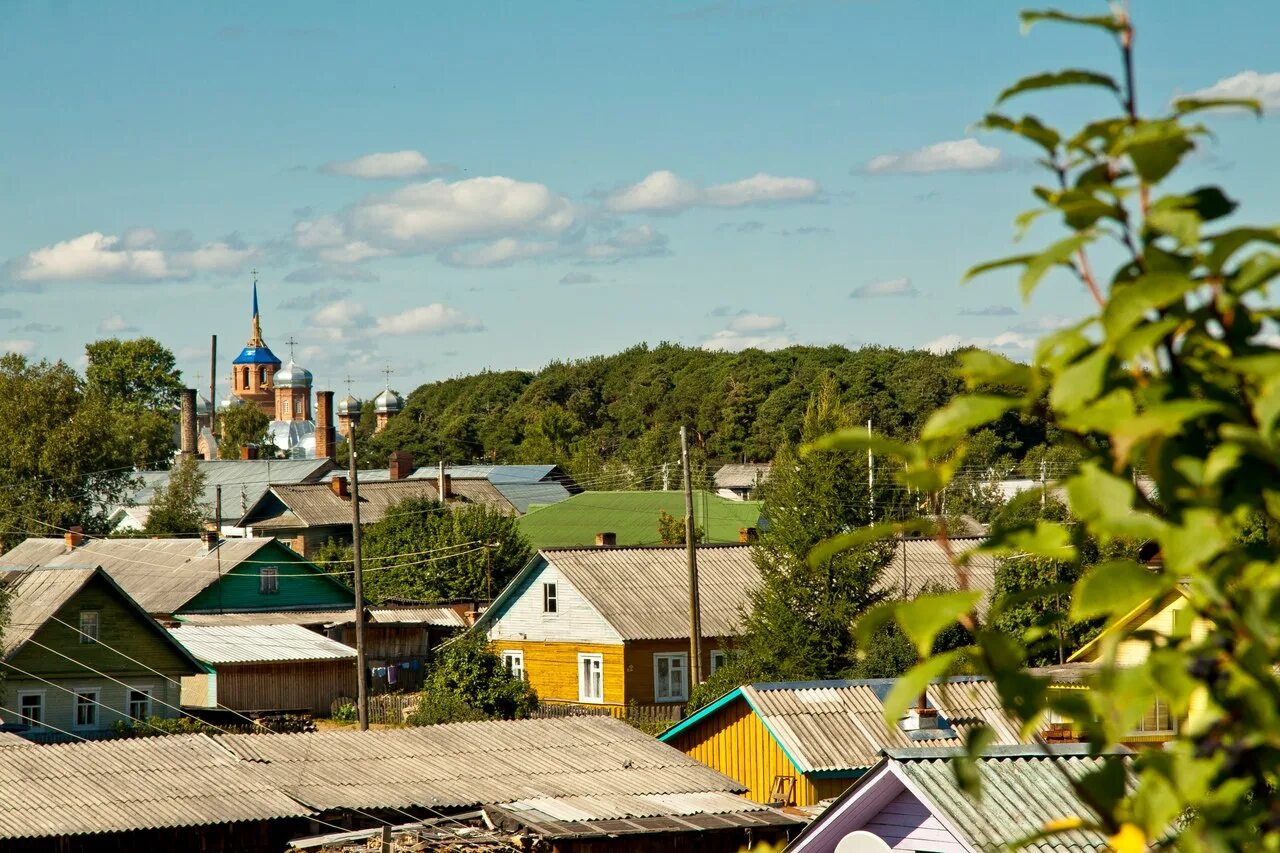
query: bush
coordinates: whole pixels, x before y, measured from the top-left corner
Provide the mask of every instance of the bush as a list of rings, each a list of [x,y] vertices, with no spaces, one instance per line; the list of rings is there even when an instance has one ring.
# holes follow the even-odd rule
[[[739,651],[727,650],[727,660],[712,674],[704,681],[693,688],[687,707],[687,712],[692,713],[742,685],[762,681],[777,680],[777,673],[771,670],[765,662]]]
[[[410,726],[424,726],[450,723],[480,721],[491,718],[471,705],[460,695],[451,691],[424,690],[420,697],[418,707],[405,719]]]
[[[223,728],[213,726],[201,720],[190,717],[164,718],[154,716],[144,720],[118,720],[111,727],[112,737],[129,738],[149,737],[172,734],[222,734]]]
[[[509,673],[498,656],[490,650],[484,637],[476,634],[467,634],[440,648],[423,684],[424,703],[434,703],[444,709],[457,709],[457,702],[442,697],[448,693],[486,719],[510,719],[526,717],[538,707],[538,697],[528,682]]]
[[[346,723],[355,723],[358,719],[358,709],[355,703],[346,702],[340,705],[333,711],[332,718],[333,722]]]

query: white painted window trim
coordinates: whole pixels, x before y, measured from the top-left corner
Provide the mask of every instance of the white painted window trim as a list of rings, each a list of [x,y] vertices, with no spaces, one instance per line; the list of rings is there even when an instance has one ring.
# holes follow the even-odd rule
[[[714,673],[728,662],[728,656],[726,651],[722,650],[712,650],[709,654],[709,675]]]
[[[78,636],[80,644],[94,644],[99,642],[102,619],[100,610],[81,610],[79,613],[78,626]],[[87,616],[92,616],[93,626],[93,631],[86,630],[85,620]]]
[[[522,680],[527,680],[524,665],[524,661],[523,650],[506,649],[501,651],[501,656],[505,669]]]
[[[95,730],[101,728],[103,724],[102,713],[104,705],[101,686],[83,686],[72,688],[71,716],[70,725],[71,730]],[[92,700],[88,700],[88,706],[93,709],[94,722],[90,724],[80,724],[78,713],[81,693],[94,695]]]
[[[125,713],[128,719],[139,719],[144,720],[154,715],[154,707],[156,699],[155,692],[155,688],[153,684],[142,684],[140,685],[127,685],[125,692]],[[146,714],[142,717],[134,717],[132,714],[132,699],[131,694],[134,692],[140,692],[146,694],[147,698],[146,705]]]
[[[19,717],[19,722],[25,723],[35,728],[45,728],[47,721],[47,714],[46,689],[41,689],[18,690],[17,705],[15,709]],[[22,700],[29,696],[34,696],[39,697],[40,703],[40,722],[36,723],[32,723],[24,716],[22,716]]]
[[[577,663],[579,695],[579,702],[586,703],[603,704],[604,698],[604,682],[603,655],[598,653],[578,653],[577,658]],[[589,660],[599,663],[600,685],[600,691],[599,696],[593,697],[588,696],[585,688],[589,685],[584,677],[584,670],[583,663]]]
[[[659,703],[675,703],[688,701],[689,661],[689,653],[685,652],[673,653],[653,653],[654,695],[654,702]],[[670,661],[679,660],[682,674],[679,685],[679,695],[663,697],[659,695],[659,661],[664,659],[668,661],[668,686],[670,686]]]
[[[542,609],[544,614],[558,614],[558,583],[555,581],[544,581],[542,584],[543,598],[543,607]]]
[[[266,566],[260,569],[259,578],[259,590],[260,594],[269,595],[279,593],[279,570],[277,566]]]

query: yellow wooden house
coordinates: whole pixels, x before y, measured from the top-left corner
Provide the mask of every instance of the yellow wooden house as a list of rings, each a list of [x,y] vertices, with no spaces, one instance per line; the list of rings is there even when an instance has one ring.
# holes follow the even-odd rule
[[[659,718],[679,719],[690,689],[687,557],[683,546],[543,549],[505,588],[476,623],[509,670],[526,677],[543,702],[600,706],[620,715],[632,704],[666,709]],[[710,674],[724,661],[723,640],[740,635],[742,617],[761,578],[747,545],[698,546],[702,636],[701,673]]]
[[[1019,744],[1018,726],[1003,713],[997,692],[989,681],[974,677],[957,677],[929,685],[927,692],[927,713],[911,712],[895,726],[884,721],[883,701],[894,683],[889,679],[744,684],[660,734],[659,739],[744,785],[748,797],[760,803],[805,807],[839,795],[879,761],[883,749],[918,746],[945,747],[961,745],[966,730],[982,723],[992,727],[996,744]]]

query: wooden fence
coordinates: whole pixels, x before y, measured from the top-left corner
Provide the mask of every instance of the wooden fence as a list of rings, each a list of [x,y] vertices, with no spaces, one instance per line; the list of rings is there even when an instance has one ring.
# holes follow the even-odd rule
[[[684,715],[684,705],[584,705],[543,701],[530,717],[536,719],[553,719],[578,716],[612,716],[650,733],[660,731],[681,720]],[[420,693],[395,693],[370,696],[369,723],[404,725],[407,716],[417,707]],[[343,697],[333,701],[330,711],[331,718],[340,716],[345,705],[354,708],[355,699]]]
[[[404,725],[405,718],[418,706],[419,693],[392,693],[370,696],[369,701],[369,723]],[[341,697],[332,703],[330,717],[338,717],[343,713],[342,709],[346,706],[354,707],[356,702],[355,698]]]

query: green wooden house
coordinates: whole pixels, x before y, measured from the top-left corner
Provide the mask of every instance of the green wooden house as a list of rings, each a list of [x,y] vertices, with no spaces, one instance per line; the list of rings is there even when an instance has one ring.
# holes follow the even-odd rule
[[[151,539],[88,539],[69,534],[65,539],[30,538],[0,557],[0,570],[26,570],[39,567],[100,567],[148,613],[158,616],[179,616],[188,614],[340,610],[354,608],[355,600],[351,589],[274,538],[227,539],[216,542],[187,538]]]
[[[206,668],[193,657],[101,568],[52,568],[0,573],[9,611],[0,654],[0,668],[5,674],[0,702],[0,720],[36,740],[97,736],[122,720],[178,716],[182,678],[206,672]]]

